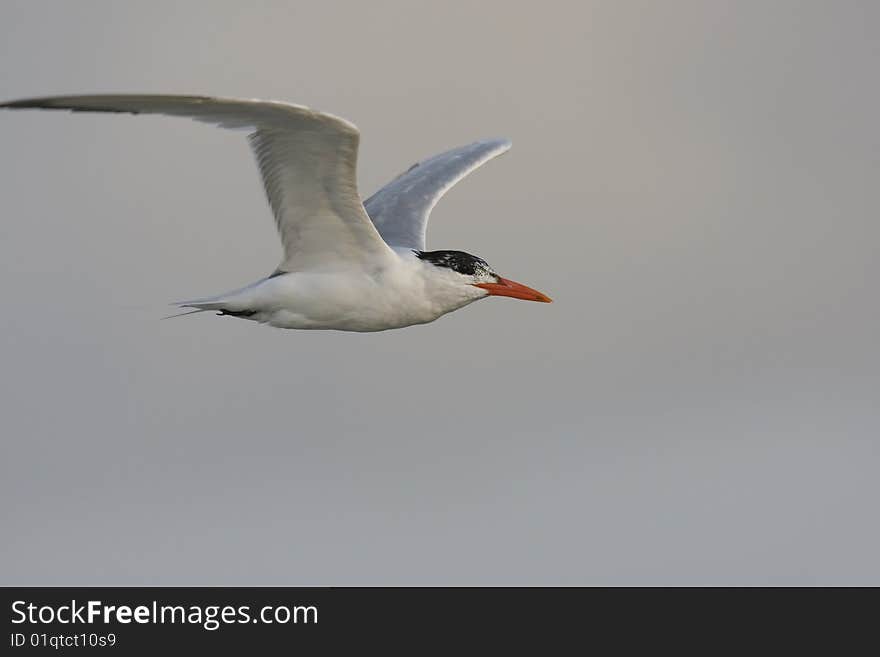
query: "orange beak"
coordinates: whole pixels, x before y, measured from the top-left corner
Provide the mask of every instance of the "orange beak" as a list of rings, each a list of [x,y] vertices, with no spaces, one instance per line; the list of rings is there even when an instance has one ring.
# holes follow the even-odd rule
[[[548,303],[552,302],[552,299],[538,291],[516,282],[505,278],[500,278],[497,283],[481,283],[473,284],[477,287],[487,290],[489,295],[504,296],[520,299]]]

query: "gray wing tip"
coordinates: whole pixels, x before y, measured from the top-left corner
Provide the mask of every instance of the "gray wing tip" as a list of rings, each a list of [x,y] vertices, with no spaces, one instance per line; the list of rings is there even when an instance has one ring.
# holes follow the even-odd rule
[[[58,96],[56,97],[43,97],[22,99],[0,103],[0,109],[48,109],[91,112],[106,112],[136,114],[140,112],[129,109],[123,109],[98,105],[91,105],[83,103],[83,97],[77,96]]]
[[[48,102],[52,99],[44,98],[31,98],[9,101],[0,103],[0,108],[9,109],[17,109],[40,108],[49,107],[53,106]]]
[[[480,165],[481,164],[505,153],[510,150],[513,144],[511,139],[505,137],[483,138],[458,149],[462,152],[481,153]]]
[[[129,114],[139,114],[144,112],[138,108],[132,107],[123,107],[117,104],[121,102],[128,103],[140,100],[156,100],[169,97],[155,94],[89,94],[87,95],[70,95],[35,97],[8,101],[0,104],[0,109],[42,109],[65,110],[75,112],[99,112]],[[187,95],[176,98],[193,103],[204,103],[213,100],[208,96]]]
[[[502,137],[495,137],[493,138],[488,138],[480,140],[475,143],[479,144],[492,145],[496,146],[499,150],[506,151],[512,147],[512,141],[510,138]]]

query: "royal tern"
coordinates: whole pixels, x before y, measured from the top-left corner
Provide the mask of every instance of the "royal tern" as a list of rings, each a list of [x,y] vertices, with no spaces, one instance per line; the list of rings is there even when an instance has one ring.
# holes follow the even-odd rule
[[[360,131],[351,123],[333,115],[282,102],[194,96],[152,95],[86,95],[25,99],[0,104],[1,109],[41,109],[181,116],[227,128],[250,129],[249,142],[255,155],[283,247],[283,259],[271,275],[243,288],[222,295],[177,303],[180,308],[248,319],[282,328],[378,331],[426,323],[479,299],[494,295],[549,303],[546,295],[496,274],[484,259],[457,250],[426,251],[425,230],[432,207],[452,186],[476,168],[511,148],[507,139],[488,139],[457,148],[417,163],[363,203],[356,186],[356,164]]]

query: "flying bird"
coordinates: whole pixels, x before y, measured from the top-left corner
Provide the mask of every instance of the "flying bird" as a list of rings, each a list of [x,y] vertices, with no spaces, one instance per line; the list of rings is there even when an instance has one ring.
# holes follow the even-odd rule
[[[545,294],[498,275],[486,261],[461,250],[426,250],[426,226],[433,206],[453,185],[484,163],[508,150],[512,144],[506,139],[488,139],[461,146],[415,164],[363,203],[358,193],[355,174],[360,132],[352,123],[333,115],[282,102],[179,95],[84,95],[25,99],[0,104],[3,109],[40,109],[181,116],[231,129],[249,129],[249,143],[255,156],[283,246],[283,259],[270,275],[243,288],[216,296],[176,303],[190,313],[210,311],[289,329],[328,329],[365,332],[398,328],[429,322],[480,299],[494,295],[550,303]]]

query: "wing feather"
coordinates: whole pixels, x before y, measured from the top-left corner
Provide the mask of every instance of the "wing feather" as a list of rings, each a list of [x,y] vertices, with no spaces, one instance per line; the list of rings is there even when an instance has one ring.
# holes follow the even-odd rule
[[[252,130],[249,140],[256,157],[284,249],[284,257],[279,267],[283,271],[348,268],[373,269],[393,254],[367,215],[357,191],[356,174],[359,133],[354,125],[338,117],[301,106],[273,101],[229,99],[199,96],[145,95],[87,95],[27,99],[0,104],[0,108],[19,109],[31,108],[140,114],[157,114],[186,117],[227,128],[246,128]]]
[[[414,165],[369,198],[363,205],[382,237],[389,245],[424,250],[426,245],[426,229],[431,210],[449,189],[479,166],[505,152],[512,146],[508,139],[487,139],[456,148],[434,156]]]

